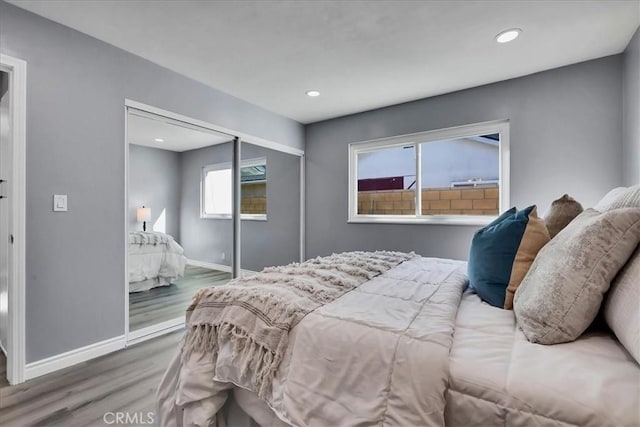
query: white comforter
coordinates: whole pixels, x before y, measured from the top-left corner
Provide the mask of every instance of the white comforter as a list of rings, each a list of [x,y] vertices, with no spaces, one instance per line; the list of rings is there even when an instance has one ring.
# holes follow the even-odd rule
[[[299,426],[401,425],[406,426],[444,425],[445,394],[448,377],[448,360],[457,308],[466,282],[466,264],[462,262],[418,257],[406,262],[367,282],[343,296],[306,316],[291,332],[289,348],[273,383],[271,395],[267,402],[280,420],[288,424]],[[222,347],[219,352],[216,367],[205,357],[196,355],[185,361],[176,356],[164,378],[159,391],[159,421],[162,426],[204,426],[216,421],[216,415],[226,401],[228,390],[235,387],[247,388],[236,366],[230,362],[233,349]]]
[[[144,233],[130,233],[129,239],[128,254],[130,292],[138,292],[145,291],[154,287],[171,285],[171,281],[183,275],[186,262],[183,248],[170,236],[163,233],[151,232]],[[141,240],[137,238],[141,234],[154,238]]]

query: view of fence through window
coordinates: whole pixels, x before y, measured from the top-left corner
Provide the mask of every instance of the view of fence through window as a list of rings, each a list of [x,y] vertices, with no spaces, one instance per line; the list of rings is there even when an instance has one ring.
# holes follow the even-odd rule
[[[266,163],[241,168],[241,214],[267,215],[267,172]]]
[[[357,158],[358,184],[357,213],[363,215],[497,215],[499,211],[499,133],[486,135],[428,142],[399,147],[384,148],[369,152],[359,153]],[[416,149],[418,145],[421,153],[421,188],[417,188],[416,175]],[[421,195],[422,209],[420,213],[416,213],[416,194]]]

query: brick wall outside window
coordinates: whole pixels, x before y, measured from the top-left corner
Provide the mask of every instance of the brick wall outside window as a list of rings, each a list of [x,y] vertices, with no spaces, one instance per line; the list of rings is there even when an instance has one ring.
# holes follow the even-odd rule
[[[266,182],[252,183],[242,183],[241,190],[241,214],[267,214],[266,186]]]
[[[488,188],[428,188],[422,190],[422,215],[497,215],[499,211],[499,190],[497,186]],[[367,215],[415,215],[415,190],[386,190],[384,191],[366,191],[358,192],[358,214]]]

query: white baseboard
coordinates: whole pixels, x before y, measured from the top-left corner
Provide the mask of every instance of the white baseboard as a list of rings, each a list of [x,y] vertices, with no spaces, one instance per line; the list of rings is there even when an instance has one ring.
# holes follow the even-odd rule
[[[131,346],[162,335],[184,328],[185,321],[185,317],[181,315],[181,317],[162,322],[148,327],[132,331],[130,331],[127,337],[127,346]]]
[[[232,267],[230,266],[219,264],[200,261],[189,259],[187,259],[187,264],[200,267],[228,272],[232,272]]]
[[[215,270],[231,273],[233,267],[225,265],[200,261],[189,259],[187,259],[187,264],[204,268]],[[241,269],[241,273],[248,274],[252,275],[257,273],[256,271]]]
[[[125,335],[112,338],[50,357],[26,364],[24,376],[26,380],[32,379],[59,370],[99,357],[118,350],[125,348]]]

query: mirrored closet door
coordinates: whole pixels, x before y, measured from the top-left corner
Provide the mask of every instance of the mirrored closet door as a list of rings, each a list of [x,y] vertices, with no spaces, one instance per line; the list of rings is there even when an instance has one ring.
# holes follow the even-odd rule
[[[233,137],[188,123],[129,107],[127,113],[128,161],[128,198],[127,219],[128,252],[127,256],[128,280],[127,284],[129,339],[181,324],[184,320],[185,310],[198,290],[205,287],[225,284],[230,280],[233,251],[233,233],[231,217]]]
[[[299,156],[243,142],[241,149],[241,267],[244,273],[261,271],[264,267],[283,265],[300,261],[301,189],[301,164]]]
[[[268,141],[245,141],[233,135],[217,131],[217,127],[184,116],[127,100],[127,205],[126,209],[127,267],[125,302],[127,341],[141,340],[180,328],[184,323],[186,309],[198,291],[206,287],[226,285],[233,277],[261,271],[266,267],[299,262],[303,257],[302,220],[303,152]]]

